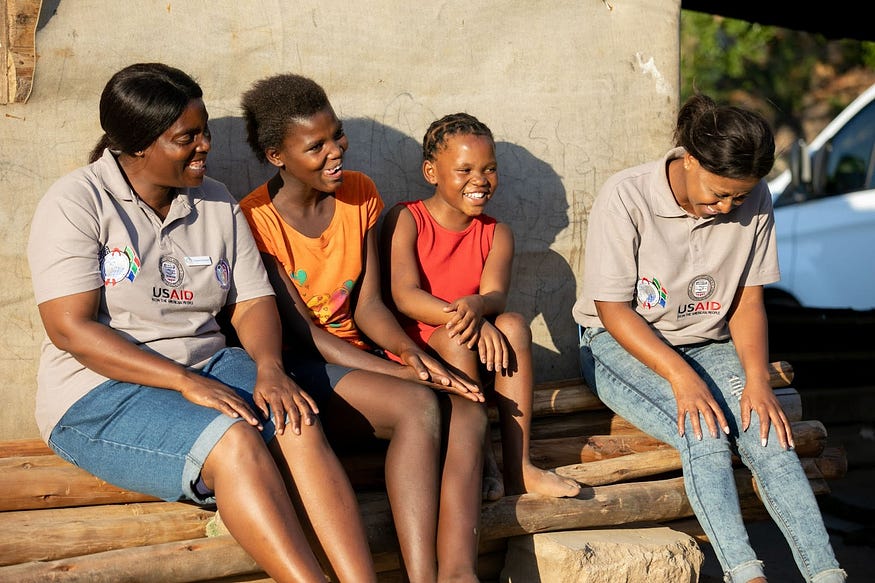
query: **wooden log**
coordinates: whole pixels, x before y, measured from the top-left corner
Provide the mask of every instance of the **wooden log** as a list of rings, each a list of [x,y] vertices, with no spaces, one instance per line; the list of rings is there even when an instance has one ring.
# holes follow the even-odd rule
[[[506,497],[492,503],[484,504],[481,525],[481,536],[486,539],[503,538],[525,534],[563,530],[573,530],[648,521],[661,522],[691,515],[692,511],[684,493],[682,477],[663,480],[620,484],[585,488],[577,498],[552,498],[531,494]]]
[[[206,522],[214,512],[190,504],[157,502],[144,504],[105,506],[0,513],[0,532],[5,533],[0,548],[0,564],[11,564],[36,560],[50,560],[125,547],[154,544],[204,535]],[[604,481],[625,479],[676,470],[679,465],[676,453],[671,450],[658,450],[581,465],[582,469],[607,464],[627,464],[610,475],[607,470],[595,472],[597,479]],[[391,513],[385,493],[360,493],[359,499],[366,521],[374,552],[395,551],[396,545]],[[807,460],[804,465],[809,479],[822,481],[836,476],[821,471],[820,466],[841,468],[842,452],[841,448],[831,448],[823,458]],[[633,483],[624,503],[634,502],[651,482]],[[665,455],[664,466],[638,464],[653,453],[674,455],[674,460]],[[567,475],[571,474],[559,467],[558,472]],[[752,486],[748,483],[746,489],[751,490]]]
[[[529,533],[602,527],[641,522],[667,522],[692,515],[680,477],[646,482],[636,482],[587,488],[576,498],[552,498],[531,494],[509,497],[483,506],[481,540],[488,541]],[[57,581],[190,581],[219,578],[260,572],[259,568],[229,535],[205,538],[119,549],[51,561],[33,561],[0,567],[0,580],[23,582],[52,580]],[[373,552],[382,553],[398,550],[385,493],[359,498]],[[746,470],[736,470],[740,496],[744,504],[750,504],[752,479]]]
[[[550,468],[577,463],[583,463],[618,457],[634,453],[671,447],[661,441],[640,432],[636,434],[575,436],[560,438],[538,439],[530,441],[530,459],[537,467]],[[500,442],[493,445],[497,461],[501,464],[503,460]]]
[[[214,511],[186,503],[155,502],[104,506],[18,511],[0,513],[0,566],[35,561],[47,561],[128,547],[149,545],[202,537],[208,520],[214,515]]]
[[[68,463],[53,454],[37,456],[0,457],[0,511],[151,501],[156,499],[117,488]],[[610,459],[634,453],[670,449],[668,445],[647,436],[634,427],[624,426],[626,433],[541,439],[531,441],[532,460],[537,466],[549,469],[583,463],[581,478],[586,483],[597,485],[653,474],[649,473],[624,474],[624,472],[640,472],[643,462],[636,462],[631,459],[611,464],[589,466],[593,462]],[[384,487],[383,463],[384,455],[378,452],[340,456],[356,489],[378,489]],[[815,421],[801,421],[792,423],[797,454],[801,457],[818,457],[826,444],[826,430],[822,423]],[[0,444],[0,451],[18,451],[33,452],[31,448],[20,442],[7,447],[5,442]],[[497,460],[501,463],[501,446],[497,443],[494,447]],[[621,423],[614,415],[615,427]]]
[[[71,464],[56,456],[43,455],[0,459],[0,511],[35,509],[136,502],[157,501],[157,498],[129,491],[110,484]]]
[[[602,435],[578,436],[531,440],[530,445],[530,458],[538,467],[551,468],[578,463],[587,463],[637,453],[672,447],[665,443],[640,432],[616,435]],[[791,423],[797,455],[801,457],[818,457],[826,445],[827,434],[825,426],[818,421],[799,421]],[[500,441],[493,444],[498,462],[502,462]]]
[[[2,77],[0,84],[0,104],[17,103],[25,103],[31,93],[36,59],[35,37],[42,0],[2,0],[0,5],[0,56],[3,60]]]
[[[801,460],[807,472],[812,471],[807,468],[812,463],[826,480],[834,480],[842,478],[846,476],[848,468],[848,461],[846,453],[842,447],[831,446],[833,447],[826,447],[821,455],[815,457],[805,458]]]
[[[33,456],[40,455],[55,455],[54,451],[49,448],[40,438],[31,438],[29,439],[21,439],[9,440],[0,442],[0,458]]]
[[[114,550],[82,556],[43,562],[32,562],[0,567],[0,580],[21,583],[42,583],[46,581],[94,583],[115,583],[123,581],[166,583],[213,580],[232,575],[263,572],[257,564],[229,534],[221,537],[204,538]]]
[[[610,484],[663,474],[677,471],[681,469],[680,457],[676,450],[669,448],[663,448],[629,454],[624,456],[579,464],[556,467],[555,473],[574,479],[584,485],[591,486]],[[803,467],[810,479],[838,479],[844,476],[847,470],[847,458],[839,448],[821,448],[823,453],[816,457],[800,457]],[[740,466],[742,461],[737,457],[733,457],[733,465]]]
[[[585,486],[597,486],[642,478],[679,470],[681,466],[680,457],[677,451],[671,448],[635,453],[624,456],[585,463],[559,467],[555,470],[557,474],[574,479]]]

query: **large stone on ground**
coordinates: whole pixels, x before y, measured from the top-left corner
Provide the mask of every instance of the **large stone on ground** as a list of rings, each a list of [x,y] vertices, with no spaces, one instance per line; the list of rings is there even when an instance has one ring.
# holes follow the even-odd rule
[[[694,538],[661,525],[652,527],[582,530],[541,533],[516,537],[509,540],[505,565],[500,577],[502,583],[697,583],[704,556]]]

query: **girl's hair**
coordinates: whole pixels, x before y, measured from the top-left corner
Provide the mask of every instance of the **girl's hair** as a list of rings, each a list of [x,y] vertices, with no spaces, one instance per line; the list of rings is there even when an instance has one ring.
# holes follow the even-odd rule
[[[700,93],[691,96],[680,109],[674,135],[675,145],[684,147],[700,164],[707,171],[720,177],[736,179],[762,178],[771,171],[775,158],[775,148],[774,135],[768,122],[761,114],[736,106],[717,105],[713,99]]]
[[[202,89],[190,76],[180,70],[161,63],[139,63],[128,66],[114,74],[107,83],[102,93],[99,106],[100,123],[104,134],[92,150],[89,159],[90,163],[99,159],[104,149],[108,148],[129,154],[144,150],[151,144],[178,119],[192,99],[202,98]]]
[[[423,139],[423,159],[433,161],[438,151],[446,146],[446,142],[449,137],[460,134],[467,135],[485,136],[494,144],[493,134],[489,128],[475,117],[466,113],[453,113],[445,116],[433,122],[429,127]]]
[[[250,89],[243,94],[241,102],[247,133],[247,142],[260,162],[266,162],[266,148],[281,148],[290,124],[296,123],[330,107],[329,99],[322,87],[311,79],[296,74],[280,74],[256,81]]]

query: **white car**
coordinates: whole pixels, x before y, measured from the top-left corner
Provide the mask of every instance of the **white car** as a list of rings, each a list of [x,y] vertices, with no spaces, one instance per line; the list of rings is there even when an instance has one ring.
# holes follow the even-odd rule
[[[807,146],[801,142],[794,147],[790,168],[769,182],[773,196],[781,280],[766,287],[766,302],[772,305],[791,305],[819,308],[850,308],[858,310],[875,310],[875,84],[850,104]]]

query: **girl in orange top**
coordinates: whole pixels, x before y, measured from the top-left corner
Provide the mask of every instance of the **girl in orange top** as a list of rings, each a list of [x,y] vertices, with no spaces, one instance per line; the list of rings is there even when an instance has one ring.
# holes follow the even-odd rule
[[[258,158],[276,166],[277,174],[240,201],[276,291],[284,329],[286,367],[318,402],[325,431],[332,443],[360,444],[367,436],[390,440],[385,462],[387,487],[404,565],[410,582],[448,580],[475,583],[482,463],[479,453],[449,447],[441,476],[440,400],[464,426],[474,444],[483,439],[489,426],[477,385],[454,374],[410,339],[382,301],[375,226],[384,204],[371,179],[363,174],[343,169],[342,160],[349,143],[323,89],[311,79],[286,73],[261,80],[244,94],[242,102],[250,145]],[[375,354],[377,348],[400,354],[400,363]]]
[[[447,362],[479,382],[486,379],[494,381],[502,439],[504,479],[503,489],[509,494],[533,492],[555,497],[576,496],[581,488],[575,481],[534,466],[529,459],[529,447],[533,386],[531,331],[522,315],[505,311],[514,250],[513,234],[508,225],[484,214],[485,206],[496,192],[498,177],[494,139],[488,127],[471,115],[457,112],[433,122],[423,138],[423,176],[434,188],[434,195],[421,201],[397,205],[387,216],[383,233],[390,260],[388,269],[392,299],[397,310],[412,322],[406,328],[421,346],[433,349]],[[485,443],[487,457],[491,456],[491,443]]]

